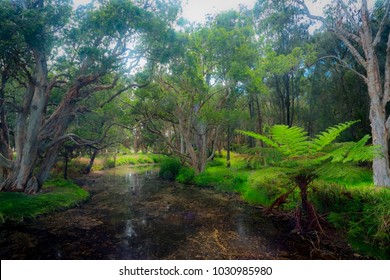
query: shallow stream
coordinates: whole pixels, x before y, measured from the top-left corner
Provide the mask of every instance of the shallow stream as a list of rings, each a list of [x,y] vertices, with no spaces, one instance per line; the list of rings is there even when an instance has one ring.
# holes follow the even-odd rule
[[[91,193],[91,199],[78,207],[43,216],[38,219],[17,224],[9,223],[0,226],[0,259],[190,259],[352,259],[356,257],[349,249],[348,245],[338,239],[334,242],[322,244],[290,233],[293,226],[290,220],[275,216],[264,216],[262,209],[248,205],[236,195],[193,186],[184,186],[177,183],[158,179],[156,170],[149,167],[145,169],[123,167],[115,169],[97,172],[80,179],[77,182]]]

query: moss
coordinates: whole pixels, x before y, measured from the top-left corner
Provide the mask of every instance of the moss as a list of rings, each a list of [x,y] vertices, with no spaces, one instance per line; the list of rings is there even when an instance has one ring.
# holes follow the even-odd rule
[[[0,199],[2,202],[0,205],[0,218],[3,222],[7,220],[21,221],[27,218],[34,218],[42,214],[46,214],[58,210],[72,207],[85,200],[89,197],[89,193],[71,182],[64,180],[52,180],[45,183],[41,193],[34,195],[28,195],[23,193],[5,192],[0,192]]]

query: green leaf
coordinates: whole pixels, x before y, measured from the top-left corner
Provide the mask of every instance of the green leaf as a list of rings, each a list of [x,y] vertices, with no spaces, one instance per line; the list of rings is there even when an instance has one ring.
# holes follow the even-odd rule
[[[344,123],[342,123],[332,127],[330,127],[325,131],[315,136],[315,137],[312,141],[311,145],[314,149],[316,152],[320,151],[325,147],[332,143],[341,133],[356,123],[360,121],[359,120],[357,121],[352,121]]]
[[[265,144],[267,145],[278,149],[279,147],[280,146],[269,138],[263,135],[255,133],[255,132],[239,130],[236,130],[236,132],[242,134],[256,139],[261,141]]]
[[[287,156],[295,156],[304,155],[308,153],[308,149],[309,143],[307,134],[302,128],[293,126],[294,127],[289,127],[285,125],[276,125],[271,128],[272,139],[278,144],[278,148],[280,152]]]

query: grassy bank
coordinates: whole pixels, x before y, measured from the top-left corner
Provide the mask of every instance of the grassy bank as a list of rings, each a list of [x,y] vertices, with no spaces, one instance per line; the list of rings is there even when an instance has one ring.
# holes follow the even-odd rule
[[[371,171],[362,169],[361,173],[353,179],[343,179],[323,181],[316,180],[310,189],[309,198],[313,203],[318,212],[334,227],[345,231],[353,247],[360,253],[382,259],[390,259],[390,190],[383,188],[374,188]],[[242,199],[253,205],[270,206],[276,198],[290,190],[293,186],[293,181],[288,177],[289,168],[264,167],[255,169],[249,167],[242,161],[238,155],[233,155],[230,168],[226,168],[226,160],[218,158],[208,164],[206,171],[196,176],[187,168],[181,168],[176,179],[181,182],[193,184],[203,187],[212,187],[216,190],[239,193]],[[298,198],[298,190],[296,190],[278,210],[288,212],[294,212]]]
[[[0,192],[0,222],[8,221],[22,221],[31,218],[35,218],[39,215],[45,214],[62,209],[70,208],[87,199],[90,195],[86,191],[71,182],[63,180],[53,180],[45,183],[43,187],[42,192],[36,195],[29,195],[22,193]]]
[[[112,152],[107,154],[102,154],[96,157],[93,165],[91,171],[96,171],[127,165],[133,165],[154,164],[159,163],[166,157],[162,155],[156,155],[148,153],[119,153],[115,156]],[[68,176],[71,178],[76,178],[84,174],[90,160],[86,156],[82,156],[71,160],[68,164]],[[56,176],[61,176],[64,172],[64,162],[60,160],[55,165],[52,173]]]

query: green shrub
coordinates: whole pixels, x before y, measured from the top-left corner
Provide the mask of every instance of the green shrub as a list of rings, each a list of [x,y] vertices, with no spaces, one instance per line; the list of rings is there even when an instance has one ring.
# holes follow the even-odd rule
[[[248,173],[245,171],[239,171],[236,169],[228,168],[224,166],[219,166],[215,167],[210,167],[204,172],[194,177],[194,181],[196,185],[203,187],[213,187],[218,190],[224,191],[237,192],[241,192],[242,189],[244,189],[247,182],[248,177]]]
[[[164,179],[167,180],[174,180],[177,176],[178,175],[181,168],[181,164],[179,160],[175,158],[166,158],[161,162],[160,167],[159,176]]]
[[[179,172],[177,178],[176,176],[176,181],[177,181],[184,184],[188,184],[193,183],[195,175],[195,172],[193,168],[186,167],[182,167]]]
[[[320,213],[327,214],[327,219],[334,227],[345,229],[354,247],[366,254],[381,258],[389,258],[390,254],[389,250],[390,238],[390,190],[386,189],[378,190],[371,186],[365,187],[355,188],[352,183],[345,181],[342,182],[352,186],[346,187],[335,183],[331,183],[323,181],[315,181],[313,184],[313,190],[310,194],[312,200],[315,206]]]
[[[105,169],[112,168],[116,167],[115,166],[115,163],[113,158],[108,158],[105,160],[104,167]]]
[[[260,204],[264,206],[269,206],[281,195],[285,193],[292,188],[292,181],[288,175],[289,170],[285,168],[270,167],[261,169],[251,172],[248,181],[248,187],[243,193],[242,197],[249,202],[255,204]],[[287,199],[284,207],[289,208],[294,208],[295,203],[293,195],[292,197]]]
[[[224,165],[225,160],[221,158],[214,158],[214,159],[210,161],[207,163],[207,167],[211,167],[222,166]]]

